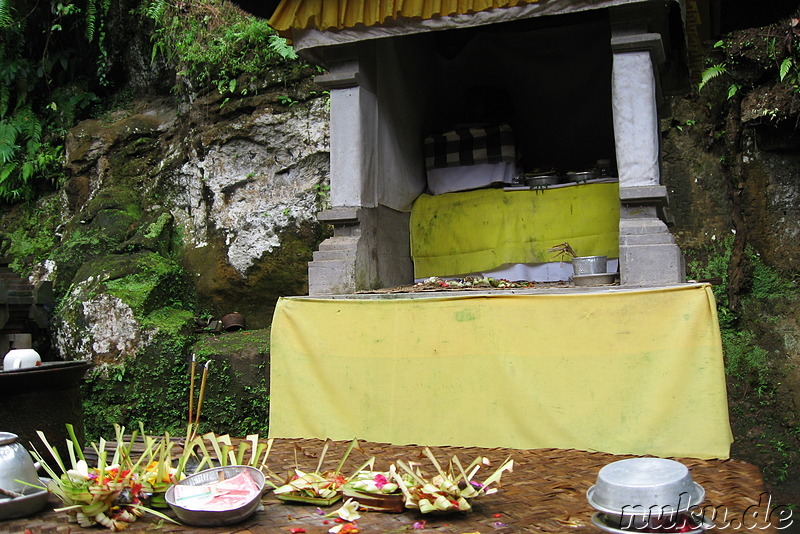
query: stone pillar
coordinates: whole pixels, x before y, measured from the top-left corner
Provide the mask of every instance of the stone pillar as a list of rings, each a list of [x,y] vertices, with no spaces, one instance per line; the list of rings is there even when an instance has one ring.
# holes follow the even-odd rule
[[[378,204],[379,179],[381,175],[379,141],[379,111],[374,79],[359,59],[331,65],[327,74],[317,78],[318,83],[330,91],[331,105],[330,133],[331,167],[331,208],[318,214],[319,221],[333,225],[334,235],[322,243],[309,264],[309,295],[348,294],[358,291],[410,282],[414,276],[409,250],[408,214]]]
[[[616,152],[619,178],[621,208],[620,217],[620,276],[622,285],[667,285],[685,282],[685,270],[682,254],[665,222],[668,199],[666,188],[660,184],[660,151],[659,134],[657,66],[665,58],[660,35],[648,33],[617,33],[612,38],[613,61],[612,92]]]

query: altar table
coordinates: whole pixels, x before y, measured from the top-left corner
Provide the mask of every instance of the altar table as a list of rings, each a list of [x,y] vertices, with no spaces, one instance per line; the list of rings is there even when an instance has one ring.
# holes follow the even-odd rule
[[[617,454],[727,458],[731,441],[721,343],[713,294],[708,284],[686,284],[652,289],[625,289],[509,294],[501,292],[422,298],[370,298],[362,295],[340,298],[291,297],[279,299],[273,319],[271,348],[270,437],[360,439],[398,444],[597,450]]]

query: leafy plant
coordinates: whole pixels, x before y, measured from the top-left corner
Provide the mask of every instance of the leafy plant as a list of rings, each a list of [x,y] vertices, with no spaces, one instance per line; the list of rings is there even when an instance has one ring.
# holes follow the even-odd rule
[[[207,87],[214,87],[221,94],[243,91],[239,78],[259,76],[284,61],[295,61],[297,57],[293,49],[269,27],[265,20],[248,15],[227,0],[194,0],[175,4],[162,0],[151,0],[144,4],[143,14],[155,23],[155,30],[152,37],[152,60],[160,56],[175,67],[183,87],[194,92],[200,92]]]
[[[71,95],[67,95],[63,88],[86,74],[86,57],[98,57],[97,69],[94,74],[101,85],[107,82],[105,76],[110,67],[105,46],[105,22],[111,0],[87,0],[83,11],[76,2],[51,0],[30,5],[22,0],[0,0],[0,110],[0,202],[16,202],[33,198],[40,185],[59,183],[62,177],[60,169],[63,152],[63,132],[72,125],[78,111],[93,99],[78,85],[72,85]]]

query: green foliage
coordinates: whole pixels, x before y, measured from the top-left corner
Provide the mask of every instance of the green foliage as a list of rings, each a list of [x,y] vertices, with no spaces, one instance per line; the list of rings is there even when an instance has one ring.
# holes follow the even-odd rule
[[[15,260],[11,262],[11,268],[16,272],[26,274],[28,266],[40,263],[47,259],[52,250],[58,245],[57,229],[60,223],[63,208],[57,198],[52,198],[48,202],[30,206],[8,226],[6,236],[11,239],[7,255]]]
[[[713,65],[702,72],[701,76],[701,80],[698,87],[700,91],[705,87],[707,83],[723,74],[727,72],[727,67],[723,64],[716,64],[718,65]]]
[[[725,357],[725,366],[726,374],[738,380],[748,382],[757,389],[765,387],[768,383],[769,360],[767,351],[757,345],[757,340],[755,334],[749,331],[736,331],[729,328],[723,330],[721,334]]]
[[[721,335],[726,364],[726,373],[735,380],[748,383],[752,387],[762,390],[769,385],[769,373],[771,365],[767,351],[758,345],[758,339],[754,333],[741,327],[740,316],[729,308],[727,291],[728,281],[728,269],[730,264],[733,245],[733,236],[724,239],[693,253],[694,257],[687,262],[687,268],[690,278],[698,279],[719,278],[721,283],[713,287],[717,304]],[[750,307],[758,300],[792,297],[799,293],[793,281],[783,278],[771,267],[764,263],[759,254],[751,247],[747,247],[745,251],[750,269],[749,281],[742,296],[742,308]]]
[[[210,345],[189,346],[195,340],[187,332],[194,320],[192,315],[180,310],[165,308],[148,315],[142,322],[143,329],[154,333],[152,346],[142,353],[127,359],[123,365],[106,365],[95,367],[86,378],[82,389],[87,439],[91,440],[108,435],[115,422],[133,428],[141,421],[151,432],[158,433],[169,432],[176,435],[182,434],[186,426],[189,386],[189,354],[194,350],[198,357],[195,391],[197,396],[202,365],[211,358],[201,418],[201,432],[211,431],[240,436],[255,433],[266,434],[268,427],[269,395],[267,383],[267,371],[263,363],[254,364],[247,373],[259,378],[236,390],[243,378],[238,370],[219,355],[230,352],[243,345],[257,348],[263,354],[268,353],[268,337],[252,331],[224,335]]]
[[[63,134],[73,123],[79,111],[92,101],[93,95],[72,82],[81,78],[86,83],[86,67],[97,56],[96,80],[104,85],[109,67],[108,55],[105,45],[105,24],[111,0],[85,0],[85,7],[77,2],[53,0],[31,3],[21,0],[0,0],[0,120],[0,202],[12,203],[32,199],[41,187],[57,185],[62,181]]]
[[[235,92],[239,86],[237,80],[242,76],[256,77],[270,71],[272,67],[286,61],[295,61],[297,57],[292,48],[270,28],[265,20],[247,15],[227,0],[195,0],[175,4],[162,0],[151,0],[144,4],[143,14],[154,21],[156,27],[152,37],[153,50],[152,57],[162,56],[175,66],[180,78],[188,89],[198,92],[209,86],[214,87],[222,94]]]
[[[779,80],[784,81],[789,73],[794,63],[793,57],[788,57],[784,58],[780,65],[779,70]]]

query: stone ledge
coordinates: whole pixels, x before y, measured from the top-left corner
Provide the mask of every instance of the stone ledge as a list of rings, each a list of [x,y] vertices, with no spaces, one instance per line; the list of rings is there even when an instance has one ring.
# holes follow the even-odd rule
[[[361,220],[361,210],[359,207],[341,206],[328,209],[322,211],[317,214],[317,219],[322,222],[333,224],[358,224]]]
[[[636,34],[614,36],[611,39],[611,45],[613,53],[619,53],[641,51],[650,51],[653,63],[657,65],[664,63],[666,56],[661,35],[657,33],[640,33]]]
[[[620,199],[623,204],[635,204],[639,203],[650,204],[656,203],[663,204],[668,204],[668,194],[666,186],[660,185],[648,185],[644,186],[620,187]]]

